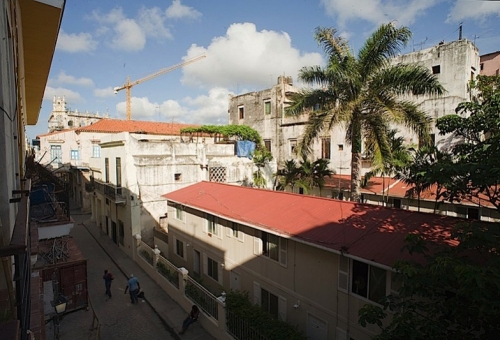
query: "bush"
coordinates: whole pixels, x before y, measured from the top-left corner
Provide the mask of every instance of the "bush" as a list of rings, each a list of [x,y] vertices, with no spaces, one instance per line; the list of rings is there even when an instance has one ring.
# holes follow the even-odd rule
[[[226,309],[235,316],[242,320],[246,321],[251,328],[259,333],[263,336],[268,339],[304,340],[308,338],[294,326],[284,321],[277,319],[270,314],[262,310],[260,306],[256,305],[252,305],[249,299],[249,292],[244,292],[232,291],[226,294]],[[230,321],[228,320],[227,326],[230,331],[234,328]]]

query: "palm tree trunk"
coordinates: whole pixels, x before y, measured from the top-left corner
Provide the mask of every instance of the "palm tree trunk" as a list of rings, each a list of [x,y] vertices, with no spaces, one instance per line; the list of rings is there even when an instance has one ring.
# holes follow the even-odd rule
[[[360,191],[361,171],[360,173],[361,165],[361,146],[362,142],[361,131],[361,126],[359,121],[353,119],[351,130],[352,149],[351,150],[351,186],[350,190],[351,194],[350,200],[356,202],[360,202]]]

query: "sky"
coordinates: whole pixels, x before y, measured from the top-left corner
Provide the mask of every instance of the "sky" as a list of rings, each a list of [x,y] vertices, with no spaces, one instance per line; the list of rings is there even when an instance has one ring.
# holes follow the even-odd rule
[[[500,1],[450,0],[143,0],[66,0],[61,27],[37,125],[26,127],[28,138],[48,132],[48,123],[54,96],[65,97],[69,109],[109,116],[116,119],[126,119],[126,90],[114,93],[113,89],[125,84],[128,76],[132,82],[204,54],[204,58],[135,85],[131,89],[132,119],[170,122],[219,125],[228,123],[229,96],[266,89],[275,85],[279,75],[292,76],[296,86],[303,86],[296,79],[302,66],[325,65],[325,55],[314,39],[314,30],[318,27],[333,27],[348,43],[355,54],[366,40],[381,24],[390,22],[410,28],[413,37],[401,54],[433,47],[441,41],[449,42],[459,39],[459,27],[462,26],[462,37],[473,42],[479,50],[480,55],[500,51]]]

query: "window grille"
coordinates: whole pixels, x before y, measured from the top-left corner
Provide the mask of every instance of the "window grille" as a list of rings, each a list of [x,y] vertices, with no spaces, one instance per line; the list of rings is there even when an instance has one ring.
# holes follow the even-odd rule
[[[212,182],[223,182],[223,183],[227,182],[227,171],[226,167],[210,167],[209,170],[209,181]]]

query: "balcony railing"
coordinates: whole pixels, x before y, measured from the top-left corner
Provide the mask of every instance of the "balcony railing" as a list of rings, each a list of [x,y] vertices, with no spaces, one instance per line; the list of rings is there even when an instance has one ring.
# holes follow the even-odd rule
[[[96,180],[94,180],[94,187],[96,191],[102,194],[111,200],[118,204],[122,203],[126,203],[126,198],[123,194],[124,188],[114,185],[110,183],[106,183]]]
[[[14,256],[14,265],[15,271],[13,279],[15,283],[15,297],[9,296],[10,303],[13,320],[0,325],[1,333],[6,335],[5,339],[2,334],[2,339],[10,340],[19,339],[24,340],[28,338],[28,331],[30,328],[30,315],[31,311],[30,286],[31,271],[30,260],[31,253],[29,221],[29,193],[31,189],[31,180],[26,180],[23,189],[12,193],[23,195],[19,198],[15,198],[10,201],[18,203],[18,211],[11,239],[9,245],[0,247],[0,257],[4,258]]]

